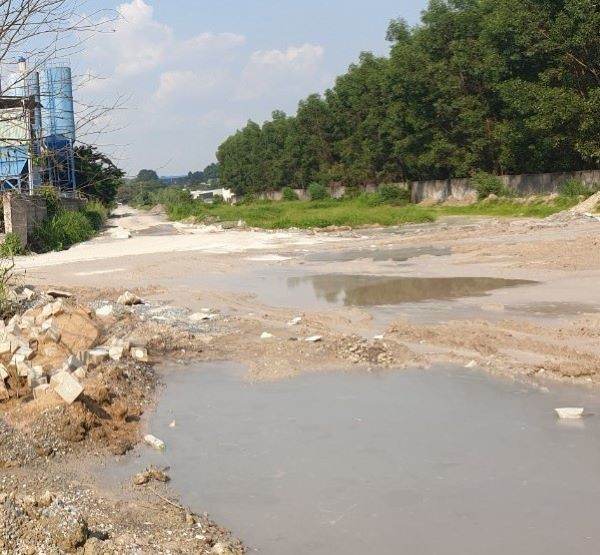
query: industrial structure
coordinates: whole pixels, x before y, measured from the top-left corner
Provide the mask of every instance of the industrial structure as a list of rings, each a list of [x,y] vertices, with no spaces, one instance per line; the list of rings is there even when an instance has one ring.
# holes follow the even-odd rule
[[[63,195],[75,194],[76,189],[74,146],[76,135],[71,69],[63,64],[49,65],[40,71],[28,70],[26,61],[22,58],[19,62],[17,81],[6,94],[0,90],[0,191],[13,191],[33,194],[41,185],[52,185]]]

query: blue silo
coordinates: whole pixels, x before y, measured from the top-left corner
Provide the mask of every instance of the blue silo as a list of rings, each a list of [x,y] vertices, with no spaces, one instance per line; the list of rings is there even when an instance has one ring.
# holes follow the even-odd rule
[[[73,146],[76,137],[73,94],[71,69],[66,66],[58,65],[48,67],[42,72],[41,79],[42,129],[43,145],[48,156],[46,164],[47,180],[63,190],[72,190],[76,189],[74,154]]]

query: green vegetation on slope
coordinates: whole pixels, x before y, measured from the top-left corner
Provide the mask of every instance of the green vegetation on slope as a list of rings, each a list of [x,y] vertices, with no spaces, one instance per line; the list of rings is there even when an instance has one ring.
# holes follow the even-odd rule
[[[544,218],[567,209],[571,208],[579,202],[580,198],[562,197],[563,196],[552,199],[541,197],[536,197],[528,200],[509,198],[500,198],[496,200],[485,200],[463,206],[451,206],[447,205],[434,207],[435,212],[440,215],[488,216],[491,217],[521,217]]]
[[[600,152],[600,11],[595,0],[431,0],[420,25],[412,28],[402,21],[393,21],[389,28],[390,54],[382,58],[366,52],[323,96],[312,95],[300,102],[296,116],[290,117],[278,110],[262,125],[251,121],[222,144],[218,150],[219,176],[223,186],[232,187],[239,196],[290,187],[305,188],[312,182],[341,182],[348,185],[471,176],[478,172],[519,174],[599,168]]]

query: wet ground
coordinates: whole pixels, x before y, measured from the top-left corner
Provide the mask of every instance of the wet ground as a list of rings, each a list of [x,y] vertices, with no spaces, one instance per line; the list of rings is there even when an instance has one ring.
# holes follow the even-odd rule
[[[554,386],[551,393],[465,370],[413,371],[387,374],[343,373],[314,374],[271,384],[251,384],[243,381],[241,368],[226,364],[212,364],[167,372],[167,388],[150,423],[150,431],[167,442],[166,453],[157,453],[142,447],[139,458],[132,458],[117,468],[113,478],[123,478],[151,463],[169,467],[175,489],[183,494],[182,501],[197,507],[211,507],[212,514],[264,555],[399,553],[445,554],[485,553],[492,555],[511,553],[562,554],[568,551],[591,555],[600,549],[598,497],[600,493],[600,427],[598,398],[585,390]],[[555,406],[583,405],[591,415],[579,421],[567,422],[556,420]]]
[[[404,262],[416,257],[423,256],[443,256],[451,253],[450,248],[424,247],[405,247],[392,249],[370,248],[344,250],[326,251],[313,253],[306,256],[306,260],[314,262],[346,262],[364,259],[375,261],[385,261]]]

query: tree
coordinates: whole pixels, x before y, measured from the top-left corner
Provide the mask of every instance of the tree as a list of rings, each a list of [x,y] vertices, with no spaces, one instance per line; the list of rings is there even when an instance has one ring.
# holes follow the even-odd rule
[[[143,169],[138,172],[137,178],[136,178],[139,183],[141,181],[146,182],[160,181],[160,178],[155,170],[147,169]]]
[[[122,184],[125,173],[119,168],[105,155],[98,151],[97,147],[87,146],[79,146],[75,148],[75,168],[78,190],[88,197],[99,201],[106,206],[111,206],[114,202],[116,198],[118,189]]]

